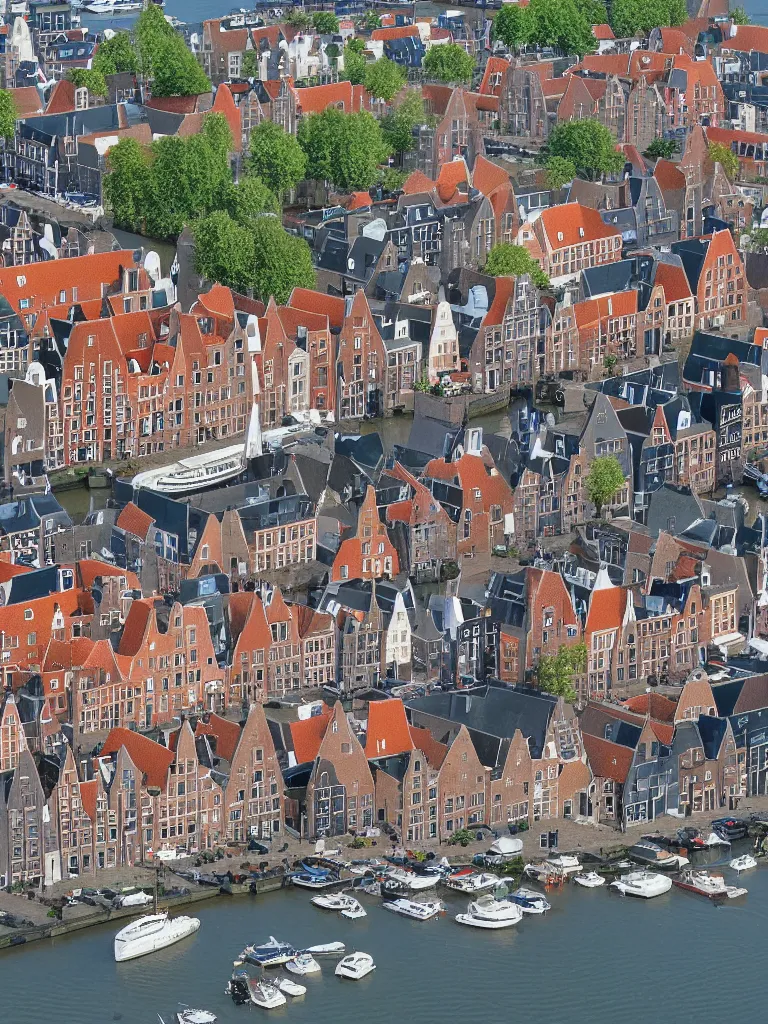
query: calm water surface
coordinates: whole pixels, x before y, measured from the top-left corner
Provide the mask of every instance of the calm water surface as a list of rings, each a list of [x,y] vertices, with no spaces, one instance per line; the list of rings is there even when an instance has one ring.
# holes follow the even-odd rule
[[[552,895],[553,911],[543,917],[526,917],[516,928],[488,933],[459,926],[452,915],[465,909],[466,900],[447,896],[448,914],[430,922],[415,922],[387,913],[375,899],[364,897],[368,917],[352,922],[310,906],[309,894],[298,890],[219,900],[194,912],[202,921],[197,935],[153,956],[118,965],[113,960],[114,925],[0,954],[0,980],[6,1020],[15,1024],[107,1024],[156,1024],[158,1011],[168,1023],[179,1002],[213,1010],[222,1024],[255,1020],[267,1012],[255,1006],[237,1007],[223,993],[234,959],[246,943],[264,941],[270,934],[299,946],[335,940],[373,955],[378,969],[360,983],[335,978],[331,958],[322,958],[322,974],[306,978],[307,994],[268,1014],[278,1024],[392,1024],[393,1020],[436,1024],[448,1021],[524,1022],[528,1024],[645,1024],[649,1021],[711,1019],[715,999],[739,1008],[737,1020],[765,1019],[765,924],[768,905],[768,864],[741,876],[750,895],[723,907],[676,889],[652,901],[632,900],[602,889],[588,891],[572,885]]]

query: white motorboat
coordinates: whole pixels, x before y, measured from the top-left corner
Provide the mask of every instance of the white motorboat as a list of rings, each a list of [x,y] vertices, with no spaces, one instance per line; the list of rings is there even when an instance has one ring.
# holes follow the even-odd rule
[[[542,894],[530,889],[521,887],[516,890],[507,896],[508,901],[520,907],[524,914],[543,914],[551,909],[551,905]]]
[[[443,906],[440,900],[419,902],[410,900],[406,898],[401,898],[391,901],[382,902],[382,907],[389,911],[418,920],[427,920],[433,918],[443,910]]]
[[[683,873],[680,878],[673,879],[673,884],[680,888],[712,899],[723,898],[736,898],[747,894],[747,889],[740,887],[727,885],[722,875],[712,874],[702,870],[698,871],[690,870]]]
[[[593,871],[574,876],[573,881],[577,884],[583,887],[593,888],[602,887],[605,883],[605,878]]]
[[[440,880],[442,876],[438,874],[417,874],[413,872],[397,869],[392,869],[387,874],[387,878],[401,883],[408,889],[412,891],[418,891],[436,886]]]
[[[496,874],[482,873],[466,870],[449,876],[443,879],[444,886],[453,890],[472,895],[476,895],[492,890],[499,884],[500,880]]]
[[[329,956],[342,955],[345,951],[345,944],[339,941],[327,943],[307,947],[300,952],[312,954],[314,956]]]
[[[153,902],[153,897],[143,891],[139,891],[124,895],[120,895],[115,898],[114,905],[119,908],[138,907],[145,906]]]
[[[85,5],[85,10],[91,13],[98,14],[110,14],[116,16],[137,10],[141,10],[142,6],[140,0],[94,0],[96,1]]]
[[[351,905],[341,911],[341,916],[351,920],[355,920],[363,918],[367,916],[367,913],[363,906],[355,899]]]
[[[114,955],[117,962],[133,959],[167,947],[187,937],[197,931],[201,925],[199,919],[186,916],[170,918],[167,913],[143,916],[127,925],[116,934],[114,941]]]
[[[358,901],[353,897],[344,893],[336,892],[316,896],[311,898],[311,903],[319,908],[338,912],[348,910],[360,905]]]
[[[616,889],[624,895],[646,898],[651,898],[659,896],[669,891],[672,886],[672,880],[666,876],[645,870],[630,872],[613,881],[610,886]]]
[[[285,1005],[287,1001],[285,995],[281,992],[277,986],[263,980],[252,980],[249,985],[251,1000],[256,1005],[269,1009]]]
[[[359,980],[371,973],[376,967],[372,957],[368,954],[363,952],[353,952],[340,960],[335,969],[335,974],[340,977],[355,980]]]
[[[177,1024],[216,1024],[217,1019],[216,1015],[209,1011],[191,1008],[188,1007],[176,1014]]]
[[[306,975],[321,972],[321,967],[310,953],[299,953],[292,959],[286,962],[284,966],[287,971],[297,975]]]
[[[456,919],[459,923],[481,928],[505,928],[516,924],[523,918],[523,911],[519,906],[506,900],[497,900],[492,894],[486,894],[469,903],[467,913],[457,915]]]
[[[582,866],[576,856],[567,854],[561,854],[553,857],[549,857],[545,863],[545,866],[549,866],[562,875],[569,875],[581,872]]]
[[[737,873],[757,867],[757,860],[749,854],[745,854],[741,856],[733,859],[729,863],[730,868],[736,871]]]
[[[656,844],[646,840],[641,840],[632,846],[628,852],[629,857],[633,860],[657,869],[668,870],[676,870],[689,864],[688,858],[680,854],[674,854]]]
[[[306,987],[296,982],[290,978],[281,978],[277,984],[280,991],[292,997],[298,997],[306,994]]]

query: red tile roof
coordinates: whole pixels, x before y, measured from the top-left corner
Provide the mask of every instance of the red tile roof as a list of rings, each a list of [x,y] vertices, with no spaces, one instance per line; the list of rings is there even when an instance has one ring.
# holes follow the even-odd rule
[[[610,779],[621,783],[625,783],[635,752],[633,748],[620,745],[588,734],[583,734],[583,740],[590,767],[594,775],[599,778]]]
[[[734,35],[723,42],[722,48],[747,52],[753,50],[768,54],[768,27],[757,25],[737,25]]]
[[[420,727],[410,726],[409,729],[414,747],[422,751],[426,757],[429,764],[433,769],[438,769],[441,767],[449,749],[447,745],[441,743],[435,739],[429,729]]]
[[[346,113],[357,112],[366,108],[366,92],[363,86],[355,86],[350,82],[345,80],[336,83],[295,89],[297,104],[302,114],[320,113],[330,106],[340,106]]]
[[[437,191],[440,198],[444,203],[448,203],[454,196],[460,184],[469,182],[469,176],[466,163],[461,156],[441,165],[436,184]]]
[[[592,26],[592,32],[594,36],[598,41],[609,40],[613,40],[616,38],[610,25],[606,24],[600,24]]]
[[[154,520],[150,515],[142,510],[132,502],[129,502],[121,511],[116,521],[116,527],[145,541],[148,533],[148,532]]]
[[[22,118],[42,113],[44,106],[37,88],[34,86],[27,86],[13,89],[13,99],[15,103],[18,117]]]
[[[497,472],[492,474],[481,457],[470,454],[464,454],[456,462],[446,463],[444,459],[432,459],[424,469],[424,476],[450,481],[457,477],[463,490],[465,505],[469,500],[469,492],[476,489],[480,491],[484,509],[489,512],[491,505],[507,506],[511,493],[511,489],[502,475]]]
[[[96,820],[96,811],[99,780],[95,779],[79,783],[79,789],[80,797],[82,804],[84,810],[93,824]]]
[[[668,304],[692,297],[687,277],[682,267],[664,262],[659,262],[656,269],[655,284],[660,284],[664,289],[665,299]]]
[[[229,125],[233,140],[233,152],[240,152],[242,148],[242,136],[241,115],[239,109],[235,103],[232,93],[227,84],[221,83],[217,89],[212,111],[223,114]]]
[[[29,301],[27,312],[38,312],[45,307],[53,306],[60,302],[60,293],[64,290],[69,301],[73,288],[77,288],[78,302],[101,298],[104,284],[111,286],[119,284],[124,268],[135,268],[133,250],[119,250],[58,260],[55,275],[46,261],[21,266],[0,268],[0,293],[5,297],[15,310],[19,311],[22,298]]]
[[[226,320],[234,322],[235,318],[235,308],[233,295],[230,289],[217,283],[212,286],[208,292],[200,294],[197,303],[209,312]]]
[[[328,295],[309,289],[295,287],[292,292],[289,301],[289,305],[295,308],[327,316],[331,327],[341,328],[344,322],[346,305],[343,298]]]
[[[661,694],[652,692],[641,694],[623,701],[624,706],[634,712],[641,714],[650,714],[651,718],[664,722],[674,722],[677,703]]]
[[[585,633],[615,629],[621,626],[626,605],[627,593],[622,587],[609,587],[598,590],[594,590],[591,595],[585,628]]]
[[[549,208],[542,211],[540,219],[549,242],[550,248],[554,250],[604,238],[622,236],[617,228],[605,224],[597,210],[583,206],[579,203],[573,202]],[[559,234],[564,235],[561,240]]]
[[[395,698],[382,701],[370,701],[368,709],[368,717],[365,752],[367,759],[394,755],[413,749],[413,744],[402,700]]]
[[[683,173],[676,164],[665,159],[659,159],[656,163],[654,170],[654,175],[662,191],[673,191],[685,189],[686,185],[685,177]]]
[[[496,277],[495,291],[493,300],[482,322],[482,326],[496,326],[502,324],[508,303],[514,292],[514,278],[510,276]]]
[[[45,114],[61,113],[75,110],[75,87],[73,82],[68,79],[61,79],[54,86],[45,109]]]
[[[509,61],[504,58],[494,56],[490,56],[487,61],[479,91],[482,95],[490,95],[499,96],[501,89],[501,83],[492,86],[490,80],[493,75],[500,74],[504,74],[511,66]]]
[[[435,182],[420,171],[416,170],[411,173],[403,184],[403,192],[407,195],[411,195],[431,192],[435,186]]]
[[[510,185],[510,177],[506,171],[482,155],[477,155],[472,174],[472,185],[486,196],[490,196],[495,189],[505,185]]]
[[[418,28],[414,25],[409,25],[386,28],[375,28],[371,34],[371,40],[378,41],[385,41],[415,37],[420,37]]]
[[[370,206],[372,202],[370,194],[367,192],[359,191],[357,192],[352,192],[349,198],[346,202],[345,207],[348,211],[365,208]]]
[[[637,313],[637,292],[633,290],[598,297],[574,304],[573,308],[577,326],[580,330],[598,324],[601,320],[614,316],[626,317]]]
[[[104,756],[116,753],[124,747],[134,765],[146,776],[146,785],[164,789],[167,781],[168,770],[174,759],[174,754],[168,748],[145,737],[131,730],[123,728],[113,728],[108,734],[101,752]]]
[[[231,762],[241,735],[241,730],[238,723],[221,717],[211,712],[207,721],[198,720],[195,731],[195,736],[209,735],[216,738],[215,752],[217,756]]]
[[[297,765],[312,761],[316,758],[333,712],[330,708],[326,707],[321,715],[314,715],[307,719],[289,723]]]
[[[153,613],[153,603],[148,600],[142,599],[133,601],[129,610],[120,640],[118,651],[122,655],[133,657],[139,652],[145,635],[148,623]]]

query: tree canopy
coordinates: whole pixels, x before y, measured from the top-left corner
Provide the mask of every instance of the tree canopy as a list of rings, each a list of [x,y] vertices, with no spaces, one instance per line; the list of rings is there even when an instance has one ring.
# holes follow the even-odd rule
[[[583,13],[577,0],[532,0],[524,10],[525,41],[530,44],[540,46],[551,46],[561,50],[566,54],[582,56],[596,49],[597,43],[592,31],[592,20]]]
[[[285,23],[291,27],[301,31],[306,31],[312,27],[312,18],[308,13],[299,8],[295,8],[285,17]]]
[[[526,8],[513,3],[502,5],[492,24],[492,39],[503,42],[509,49],[516,50],[527,41],[527,20],[525,16]]]
[[[121,73],[135,73],[138,67],[138,54],[127,31],[119,31],[110,39],[101,41],[92,62],[92,69],[106,75]]]
[[[538,287],[545,288],[549,286],[549,279],[536,262],[525,247],[508,243],[497,243],[491,249],[483,272],[492,276],[504,276],[508,275],[519,276],[527,274]]]
[[[385,57],[381,57],[373,63],[366,66],[365,71],[364,83],[367,91],[375,98],[390,102],[404,86],[407,77],[405,69],[400,65]]]
[[[311,115],[299,124],[298,140],[307,158],[307,177],[331,181],[339,188],[348,190],[367,189],[375,182],[378,174],[378,166],[388,157],[389,150],[384,141],[379,122],[367,111],[347,114],[331,107],[320,113]]]
[[[557,190],[561,188],[567,183],[572,181],[577,175],[576,167],[570,159],[555,156],[550,158],[547,162],[547,184],[549,188]]]
[[[422,124],[426,121],[426,113],[421,91],[411,90],[395,108],[387,113],[381,120],[381,128],[385,144],[395,153],[404,153],[414,148],[415,140],[413,133],[416,126]]]
[[[198,95],[210,90],[211,84],[194,55],[188,48],[182,36],[176,32],[166,20],[160,7],[151,2],[137,20],[134,30],[133,42],[138,55],[138,69],[147,77],[152,79],[152,91],[154,96],[163,97],[181,95]]]
[[[661,159],[670,159],[675,152],[678,144],[675,140],[657,137],[653,139],[645,151],[644,155],[650,159],[656,160]]]
[[[590,118],[556,123],[550,134],[547,149],[548,160],[557,157],[570,161],[580,176],[588,180],[598,180],[604,175],[620,171],[624,162],[624,157],[616,148],[616,142],[608,129],[597,120]]]
[[[585,486],[588,497],[595,505],[599,516],[603,506],[623,486],[625,479],[623,469],[617,458],[612,455],[607,456],[600,456],[593,461],[588,474],[585,479]]]
[[[566,701],[572,702],[576,700],[577,693],[573,685],[573,676],[585,672],[587,660],[587,652],[585,643],[581,642],[568,646],[564,645],[560,647],[555,655],[541,655],[536,670],[538,687],[545,692],[558,696],[562,696]]]
[[[241,70],[240,74],[242,78],[258,78],[260,72],[258,55],[255,50],[247,50],[244,54],[241,66]]]
[[[475,67],[474,58],[460,45],[453,43],[432,46],[426,53],[421,64],[426,75],[447,83],[467,83],[471,81]]]
[[[248,165],[251,172],[261,178],[272,192],[280,199],[306,175],[307,158],[296,138],[273,121],[264,120],[251,131]]]
[[[730,19],[734,24],[741,25],[747,25],[751,23],[751,20],[744,7],[738,6],[740,7],[731,8],[729,14]]]
[[[734,180],[737,177],[739,169],[739,160],[736,154],[727,146],[720,143],[710,143],[708,149],[710,158],[715,162],[719,163],[730,180]]]
[[[86,88],[93,96],[105,97],[108,92],[107,86],[104,75],[101,71],[95,69],[75,68],[68,71],[68,78],[72,81],[76,88]]]
[[[367,64],[365,57],[363,55],[361,48],[352,45],[358,40],[352,39],[346,45],[343,52],[343,61],[344,67],[339,73],[339,77],[344,80],[348,80],[353,84],[363,84],[365,80]]]
[[[250,175],[245,175],[237,184],[231,183],[227,186],[224,196],[224,205],[231,216],[240,224],[247,227],[251,225],[261,216],[266,213],[275,214],[280,214],[280,205],[275,195],[260,178]]]
[[[8,90],[0,90],[0,137],[7,139],[14,139],[16,122],[18,115],[16,104],[12,91]]]
[[[312,16],[312,25],[315,31],[320,35],[331,35],[339,32],[339,21],[335,14],[328,11],[316,11]]]
[[[629,38],[639,34],[645,34],[655,27],[673,26],[682,24],[688,17],[685,0],[612,0],[610,23],[617,38]]]

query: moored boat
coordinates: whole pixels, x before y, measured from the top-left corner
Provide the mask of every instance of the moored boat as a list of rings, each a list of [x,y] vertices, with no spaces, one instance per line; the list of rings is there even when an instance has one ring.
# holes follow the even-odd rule
[[[310,953],[303,952],[298,954],[293,958],[285,963],[285,969],[291,973],[302,976],[320,972],[321,967]]]
[[[210,1011],[188,1007],[176,1013],[177,1024],[216,1024],[218,1018]]]
[[[545,866],[550,866],[565,876],[581,872],[582,866],[578,859],[575,855],[565,854],[560,854],[548,858],[545,862]]]
[[[730,868],[736,871],[737,873],[757,867],[757,861],[751,854],[745,854],[731,860],[729,864]]]
[[[490,891],[498,885],[500,880],[497,875],[483,872],[479,873],[469,869],[465,869],[442,879],[443,883],[447,888],[472,895]]]
[[[414,891],[418,891],[436,886],[442,877],[440,874],[418,874],[414,872],[398,869],[392,869],[387,872],[386,880],[400,883],[409,890]]]
[[[199,919],[185,916],[170,918],[167,913],[143,916],[127,925],[116,934],[114,941],[114,955],[117,962],[137,958],[167,947],[187,937],[197,931],[201,925]]]
[[[328,893],[312,897],[310,902],[319,908],[338,912],[361,906],[355,898],[344,893]]]
[[[670,890],[672,886],[672,880],[667,876],[646,870],[639,870],[630,872],[613,881],[610,886],[616,889],[624,895],[648,899],[662,895]]]
[[[282,978],[277,982],[277,986],[282,993],[289,995],[292,997],[298,997],[306,994],[306,987],[296,982],[290,978]]]
[[[287,1001],[285,996],[276,985],[261,979],[259,980],[249,979],[249,985],[251,1000],[253,1003],[267,1009],[276,1008],[280,1006],[285,1005]]]
[[[506,900],[497,900],[492,894],[486,894],[469,903],[466,914],[460,914],[456,915],[457,922],[468,926],[493,929],[508,927],[516,924],[523,918],[523,912],[520,907]]]
[[[335,969],[336,976],[356,980],[361,979],[377,968],[373,960],[369,954],[362,952],[353,952],[340,960]]]
[[[578,874],[573,877],[573,881],[577,884],[583,887],[591,888],[602,887],[605,883],[605,878],[593,871],[582,874]]]
[[[672,880],[673,884],[682,889],[711,899],[726,898],[736,898],[747,894],[747,890],[742,887],[727,885],[722,875],[714,874],[701,870],[689,870],[682,873],[680,877]]]
[[[287,962],[297,955],[297,950],[289,944],[281,942],[271,935],[266,943],[259,945],[252,945],[245,948],[241,955],[241,959],[261,967],[278,966]]]
[[[749,829],[749,822],[743,819],[739,819],[731,817],[725,817],[712,821],[712,828],[716,835],[722,839],[726,840],[730,843],[746,837]]]
[[[529,914],[536,915],[545,913],[551,909],[551,905],[542,894],[534,890],[521,887],[516,890],[507,896],[508,901],[518,906],[524,914]]]
[[[393,901],[382,903],[382,907],[387,910],[398,914],[418,920],[427,920],[433,918],[443,910],[443,905],[439,900],[419,902],[410,900],[405,898],[400,898]]]
[[[675,854],[650,841],[641,840],[628,850],[628,855],[632,860],[660,870],[676,870],[688,864],[689,859],[680,854]]]

